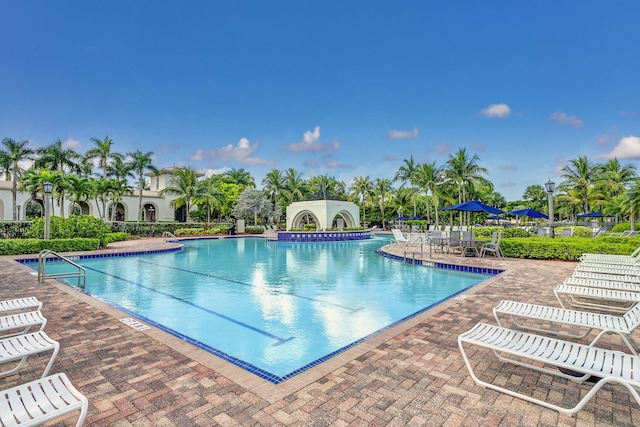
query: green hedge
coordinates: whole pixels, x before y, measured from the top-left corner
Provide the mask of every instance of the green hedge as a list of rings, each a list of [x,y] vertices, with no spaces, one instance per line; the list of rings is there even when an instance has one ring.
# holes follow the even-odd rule
[[[122,233],[118,232],[119,233],[109,233],[105,236],[104,240],[104,244],[107,245],[110,243],[127,240],[127,239],[131,236],[126,233]]]
[[[92,251],[100,248],[101,239],[91,238],[57,239],[47,240],[30,238],[28,239],[6,239],[0,240],[0,255],[11,255],[36,254],[45,249],[47,249],[58,252]]]
[[[527,238],[507,238],[502,240],[501,247],[504,257],[517,258],[551,260],[559,260],[574,261],[579,260],[580,256],[585,253],[621,254],[626,255],[631,254],[640,244],[640,240],[627,238],[618,239],[614,238],[597,238],[599,239],[574,237],[568,238],[531,237]]]
[[[104,246],[104,241],[105,237],[110,231],[109,226],[101,219],[90,216],[82,216],[72,215],[66,218],[56,216],[50,217],[50,239],[71,239],[76,237],[85,238],[94,238],[99,239],[101,246]],[[33,221],[31,227],[27,233],[27,237],[44,239],[44,218],[38,218]]]

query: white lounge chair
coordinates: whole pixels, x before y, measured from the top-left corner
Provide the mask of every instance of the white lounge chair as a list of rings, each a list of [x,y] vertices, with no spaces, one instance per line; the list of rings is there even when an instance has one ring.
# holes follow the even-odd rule
[[[566,308],[563,299],[571,306],[581,308],[605,310],[619,312],[626,312],[634,305],[640,302],[640,293],[626,291],[568,285],[561,284],[554,289],[554,294],[562,307]]]
[[[632,254],[628,255],[606,254],[586,253],[581,256],[580,261],[589,261],[593,260],[597,261],[602,260],[606,262],[610,260],[617,261],[621,260],[626,261],[635,261],[640,259],[640,247],[638,247]]]
[[[619,384],[627,388],[636,401],[640,406],[640,356],[632,355],[627,353],[595,347],[550,337],[545,337],[492,325],[479,323],[470,330],[460,335],[458,339],[459,347],[466,365],[472,377],[477,384],[560,412],[567,415],[572,415],[582,409],[595,393],[607,383]],[[583,383],[592,376],[600,378],[573,408],[567,408],[481,380],[475,373],[465,350],[465,346],[474,345],[489,349],[502,361],[552,375]],[[583,375],[577,376],[561,372],[558,368]],[[543,363],[550,366],[537,366],[536,363]],[[510,359],[517,356],[518,360]]]
[[[80,410],[80,415],[75,427],[80,427],[85,421],[88,410],[88,400],[71,383],[65,373],[60,373],[17,386],[0,392],[0,425],[7,426],[18,426],[23,427],[40,425],[44,423],[75,411]]]
[[[585,263],[580,262],[576,266],[574,271],[581,272],[587,272],[607,274],[620,275],[636,276],[640,276],[640,264],[636,266],[613,265],[601,264],[589,263]]]
[[[20,360],[19,364],[14,368],[0,372],[0,378],[17,372],[22,367],[28,356],[38,354],[43,352],[52,351],[52,354],[41,377],[46,377],[59,351],[59,343],[51,338],[42,330],[37,332],[31,333],[0,339],[0,364]]]
[[[3,316],[0,316],[0,338],[5,338],[26,333],[34,326],[40,326],[39,330],[42,331],[46,325],[47,319],[43,317],[42,313],[39,311],[32,311],[30,312],[26,312],[11,314]],[[16,329],[23,329],[17,332]]]
[[[572,277],[567,277],[563,282],[563,284],[568,285],[590,287],[606,289],[619,290],[633,292],[640,292],[640,283],[627,282],[615,281],[599,280],[582,278]]]
[[[575,338],[584,338],[593,330],[600,330],[599,334],[588,344],[594,346],[605,334],[618,334],[633,354],[637,355],[636,346],[631,335],[640,324],[640,304],[636,304],[622,316],[572,310],[562,308],[504,300],[492,310],[499,326],[504,326],[500,320],[502,316],[508,316],[517,327],[538,332],[548,333]],[[577,326],[581,329],[587,329],[582,333],[572,333],[552,330],[534,326],[529,322],[518,321],[519,318]]]
[[[636,283],[640,284],[640,276],[634,275],[615,274],[601,273],[586,271],[581,271],[575,270],[571,277],[597,280],[608,281],[616,281],[621,282]]]
[[[29,309],[34,310],[40,310],[43,304],[35,297],[26,297],[22,298],[0,301],[0,312]]]
[[[391,240],[391,244],[397,244],[399,245],[403,244],[405,245],[410,243],[409,239],[405,237],[401,231],[397,229],[392,229],[393,237]]]

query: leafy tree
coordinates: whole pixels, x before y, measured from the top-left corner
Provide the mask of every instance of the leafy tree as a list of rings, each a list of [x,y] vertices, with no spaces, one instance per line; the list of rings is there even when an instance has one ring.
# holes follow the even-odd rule
[[[80,169],[77,162],[83,157],[81,155],[71,148],[63,148],[61,139],[57,139],[54,143],[49,146],[37,149],[36,152],[39,156],[34,163],[34,167],[60,171],[64,173],[77,173]]]
[[[527,187],[524,192],[522,198],[530,203],[527,207],[535,210],[542,211],[544,207],[548,196],[546,191],[542,185],[535,184]]]
[[[262,181],[263,190],[266,192],[271,201],[273,205],[275,210],[278,205],[282,202],[282,193],[284,185],[283,172],[277,169],[273,169],[265,175]]]
[[[284,175],[284,179],[282,193],[286,201],[286,206],[296,201],[303,201],[303,192],[305,189],[305,183],[300,172],[294,171],[296,170],[292,168],[290,168],[285,171]]]
[[[558,187],[562,190],[571,190],[575,198],[581,201],[583,212],[589,212],[589,200],[594,189],[593,184],[597,177],[595,165],[585,156],[579,156],[578,159],[569,160],[569,165],[563,167],[561,176],[565,179]]]
[[[195,201],[197,204],[201,204],[205,206],[207,216],[206,221],[207,223],[211,222],[211,212],[213,208],[222,206],[224,195],[220,189],[220,183],[222,182],[214,177],[211,177],[201,182],[201,187]]]
[[[238,218],[250,218],[252,215],[254,219],[254,226],[257,226],[257,217],[269,217],[273,215],[273,207],[268,197],[263,191],[247,188],[241,193],[233,210],[233,215]]]

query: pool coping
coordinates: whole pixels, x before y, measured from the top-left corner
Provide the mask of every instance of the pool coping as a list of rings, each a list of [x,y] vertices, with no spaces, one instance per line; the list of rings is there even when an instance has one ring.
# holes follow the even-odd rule
[[[486,287],[497,277],[496,273],[476,284],[460,291],[435,304],[383,328],[347,346],[334,355],[283,381],[276,384],[216,355],[164,330],[152,323],[149,329],[142,328],[136,331],[151,337],[195,361],[222,374],[232,381],[253,392],[267,401],[274,401],[293,393],[314,382],[391,339],[465,298],[467,294],[472,294]],[[128,319],[133,315],[100,299],[74,286],[55,279],[47,279],[47,282],[121,321]],[[154,253],[182,250],[184,246],[178,242],[162,249],[151,248],[132,250],[110,248],[106,251],[95,252],[80,252],[64,254],[73,257],[112,257]],[[421,264],[422,260],[407,260],[397,254],[392,253],[395,245],[385,245],[377,251],[380,255],[402,262]],[[478,268],[449,262],[434,262],[430,260],[424,260],[425,265],[437,265],[442,268],[472,271]],[[33,255],[10,257],[33,275],[38,274],[24,263],[33,261]],[[488,269],[494,271],[505,272],[500,269]],[[254,236],[232,236],[236,237],[256,237]]]

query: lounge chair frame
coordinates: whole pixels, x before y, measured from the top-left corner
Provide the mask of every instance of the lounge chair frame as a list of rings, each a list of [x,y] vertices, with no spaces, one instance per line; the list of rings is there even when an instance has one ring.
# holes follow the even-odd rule
[[[0,392],[0,425],[9,427],[14,426],[26,427],[40,425],[46,422],[78,410],[80,414],[75,427],[81,427],[86,418],[88,410],[88,400],[71,383],[66,374],[60,373],[17,386]]]
[[[619,336],[633,354],[637,355],[637,345],[632,337],[633,332],[640,326],[640,303],[634,306],[622,316],[580,311],[556,307],[540,305],[504,300],[492,310],[499,326],[504,326],[501,320],[501,316],[507,316],[518,328],[538,332],[579,339],[585,338],[594,330],[600,331],[597,335],[588,345],[594,346],[605,334],[615,334]],[[575,333],[559,331],[532,326],[528,322],[524,323],[520,320],[534,320],[576,326],[584,333]]]
[[[5,312],[12,311],[29,309],[39,311],[42,307],[43,304],[35,297],[26,297],[22,298],[0,301],[0,312]]]
[[[34,326],[40,326],[39,330],[41,331],[46,327],[47,320],[40,311],[33,311],[29,312],[24,312],[1,316],[0,317],[0,339],[27,333]],[[22,330],[16,331],[14,330],[22,328]]]
[[[572,307],[591,309],[605,310],[615,312],[626,312],[634,305],[640,302],[640,293],[626,291],[569,285],[562,284],[557,286],[554,290],[555,295],[562,308],[570,308],[565,306],[565,303]]]
[[[458,338],[458,344],[466,365],[472,377],[477,384],[557,411],[570,416],[581,410],[600,388],[609,383],[619,384],[626,388],[640,406],[640,356],[571,342],[549,337],[545,337],[492,325],[479,323]],[[463,345],[474,345],[490,349],[500,361],[535,370],[547,374],[583,383],[592,376],[600,378],[573,408],[567,408],[481,380],[475,373]],[[561,368],[581,374],[581,376],[575,376],[561,372],[556,368]],[[543,363],[543,366],[536,366],[535,363]]]
[[[18,371],[23,365],[29,356],[49,351],[53,351],[41,377],[42,378],[46,377],[59,351],[59,343],[51,338],[43,331],[39,331],[31,333],[0,339],[0,364],[11,362],[19,360],[18,365],[11,369],[0,372],[0,378],[10,375]]]

